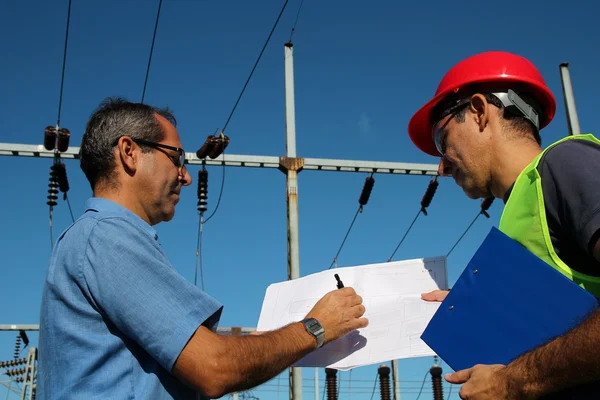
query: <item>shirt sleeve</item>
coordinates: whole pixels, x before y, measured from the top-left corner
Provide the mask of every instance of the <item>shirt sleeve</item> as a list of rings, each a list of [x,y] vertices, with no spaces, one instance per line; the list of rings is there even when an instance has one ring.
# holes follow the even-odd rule
[[[168,371],[172,370],[173,365],[190,338],[200,325],[204,324],[210,329],[216,329],[222,309],[221,304],[178,274],[169,261],[156,240],[147,233],[122,217],[112,217],[100,220],[90,234],[83,269],[83,277],[93,304],[102,315],[121,332],[139,345]]]
[[[556,201],[555,205],[562,229],[585,251],[592,256],[591,247],[595,244],[590,241],[596,238],[600,228],[600,145],[585,140],[572,140],[557,145],[546,153],[544,164],[544,178],[548,174],[548,179],[544,179],[543,185],[550,185],[548,192],[552,194],[550,201]]]

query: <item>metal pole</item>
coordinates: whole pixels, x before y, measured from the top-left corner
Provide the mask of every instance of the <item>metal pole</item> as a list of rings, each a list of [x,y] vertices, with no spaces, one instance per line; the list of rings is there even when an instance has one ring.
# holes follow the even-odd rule
[[[300,278],[299,259],[299,237],[298,204],[297,173],[302,164],[296,161],[296,142],[295,119],[294,92],[293,65],[293,47],[291,43],[286,43],[284,52],[285,70],[285,97],[286,119],[286,156],[288,162],[286,166],[287,184],[287,194],[288,238],[288,280]],[[290,400],[302,400],[302,370],[299,368],[290,368]]]
[[[574,95],[569,71],[568,67],[568,63],[564,62],[560,64],[561,79],[565,104],[568,125],[569,131],[569,135],[576,135],[581,133],[579,122],[576,110]]]
[[[318,368],[314,368],[314,384],[315,388],[314,392],[315,400],[319,400],[319,370]]]
[[[394,400],[400,400],[400,384],[398,366],[398,361],[396,360],[392,360],[392,364],[393,384],[394,396]]]

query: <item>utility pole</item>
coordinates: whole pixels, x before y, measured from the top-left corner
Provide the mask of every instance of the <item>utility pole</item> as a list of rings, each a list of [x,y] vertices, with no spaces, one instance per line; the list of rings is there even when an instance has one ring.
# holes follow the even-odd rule
[[[580,127],[575,104],[574,94],[567,62],[560,63],[560,68],[562,86],[565,105],[567,120],[569,131],[569,135],[577,135],[581,133]]]
[[[392,366],[393,384],[394,400],[400,400],[400,382],[399,373],[398,360],[392,360]]]
[[[280,169],[286,174],[287,180],[286,196],[287,200],[287,223],[288,245],[288,280],[300,278],[299,255],[298,186],[297,177],[298,172],[302,170],[304,160],[296,158],[296,140],[295,117],[294,88],[293,63],[293,46],[291,42],[285,44],[284,51],[285,75],[285,98],[286,120],[286,157],[282,157],[280,161]],[[297,367],[290,369],[289,381],[290,387],[290,400],[298,400],[302,399],[302,370]]]

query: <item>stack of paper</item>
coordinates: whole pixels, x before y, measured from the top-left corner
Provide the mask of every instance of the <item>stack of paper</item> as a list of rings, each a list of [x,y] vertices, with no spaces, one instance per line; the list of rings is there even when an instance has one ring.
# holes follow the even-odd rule
[[[295,366],[302,367],[327,367],[346,370],[356,367],[389,361],[388,360],[435,355],[433,351],[421,340],[420,336],[441,303],[423,301],[420,297],[422,293],[438,289],[447,289],[446,257],[436,257],[351,267],[338,268],[317,273],[294,280],[273,284],[268,287],[266,293],[257,327],[258,331],[272,330],[303,319],[321,297],[333,290],[337,290],[334,274],[338,274],[346,287],[352,287],[363,299],[366,310],[365,316],[369,321],[369,326],[359,330],[326,345],[300,360]]]

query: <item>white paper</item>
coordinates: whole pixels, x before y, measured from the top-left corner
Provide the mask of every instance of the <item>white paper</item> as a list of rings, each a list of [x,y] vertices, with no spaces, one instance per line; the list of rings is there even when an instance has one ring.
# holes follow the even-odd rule
[[[369,326],[353,332],[346,336],[326,345],[303,358],[294,366],[303,367],[327,367],[341,370],[399,359],[434,355],[433,351],[419,338],[440,305],[440,302],[426,302],[420,298],[421,294],[435,289],[447,289],[446,257],[436,257],[351,267],[337,268],[313,274],[294,280],[272,284],[267,289],[257,327],[258,331],[272,330],[303,319],[321,297],[333,290],[337,290],[334,274],[338,274],[346,287],[353,287],[362,298],[366,309],[365,317],[369,319]]]

